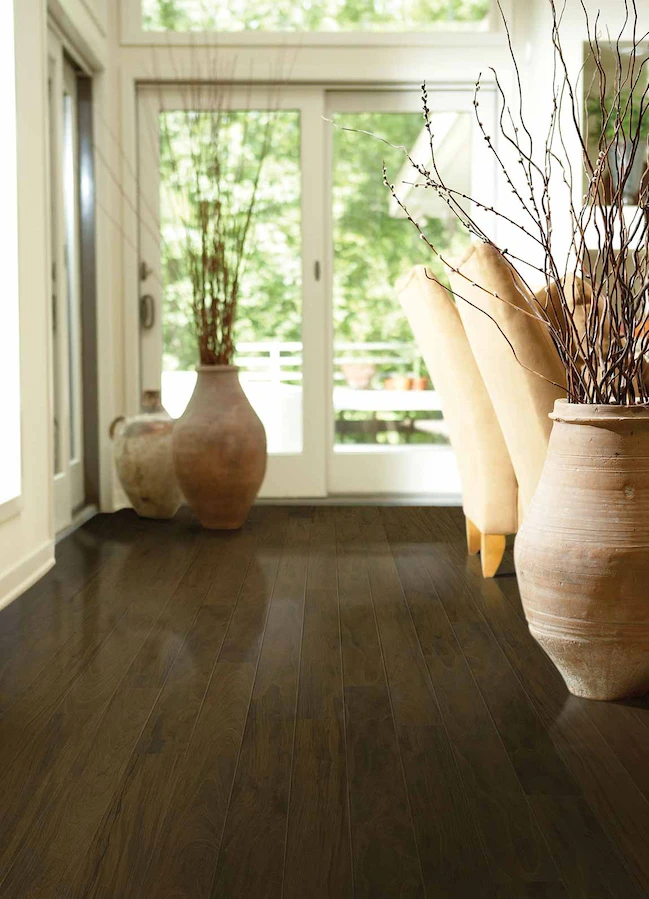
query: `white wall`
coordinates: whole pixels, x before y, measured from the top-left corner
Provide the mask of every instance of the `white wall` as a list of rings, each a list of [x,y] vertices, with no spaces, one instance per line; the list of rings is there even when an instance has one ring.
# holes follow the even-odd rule
[[[47,79],[47,0],[14,0],[15,17],[18,172],[18,213],[22,447],[22,494],[20,506],[14,515],[0,522],[0,608],[22,592],[54,564],[54,539],[52,477],[53,468],[51,422],[50,300],[48,214]],[[107,0],[52,0],[50,7],[58,26],[80,52],[84,60],[97,75],[98,113],[103,119],[102,104],[106,107],[109,90],[104,63],[109,58],[108,11]],[[110,359],[100,382],[101,406],[109,408],[115,374]],[[110,277],[104,277],[98,301],[104,318],[112,319]],[[101,491],[110,494],[110,473],[107,482]],[[102,317],[98,327],[111,333]]]
[[[22,445],[22,504],[14,516],[0,524],[0,604],[4,604],[53,564],[51,428],[50,424],[49,297],[46,186],[46,153],[44,127],[47,112],[46,96],[45,10],[43,0],[15,0],[18,178],[18,215],[21,383]]]

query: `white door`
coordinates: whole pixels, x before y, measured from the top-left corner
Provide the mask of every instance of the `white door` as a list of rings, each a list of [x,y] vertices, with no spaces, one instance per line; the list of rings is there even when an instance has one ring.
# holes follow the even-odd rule
[[[469,242],[466,233],[432,193],[409,186],[413,173],[398,143],[427,165],[430,157],[418,90],[329,91],[323,88],[227,89],[220,87],[146,86],[139,93],[139,150],[141,281],[141,388],[162,391],[163,404],[174,417],[181,414],[194,387],[197,350],[190,330],[192,283],[183,258],[183,207],[196,167],[192,165],[192,141],[188,136],[188,111],[211,110],[216,119],[230,112],[219,126],[229,138],[227,165],[239,165],[244,136],[254,145],[254,129],[264,126],[259,112],[274,117],[271,152],[266,158],[253,217],[251,256],[242,284],[236,351],[242,383],[266,427],[269,446],[268,474],[260,495],[268,497],[317,497],[328,495],[434,496],[441,501],[456,501],[460,493],[459,477],[437,397],[393,287],[398,277],[417,263],[440,268],[383,184],[382,161],[400,194],[440,247],[455,259]],[[470,194],[476,175],[476,141],[471,90],[431,90],[428,97],[434,123],[436,160],[448,180]],[[480,170],[483,188],[492,175]],[[362,131],[384,138],[385,144]]]
[[[182,414],[193,389],[198,352],[191,328],[191,278],[183,258],[186,231],[181,227],[185,198],[196,170],[191,158],[201,140],[192,133],[197,121],[190,114],[204,112],[219,132],[229,178],[241,169],[241,190],[249,190],[247,146],[254,157],[259,135],[269,126],[271,142],[259,182],[250,237],[251,258],[241,280],[235,357],[244,389],[266,427],[270,460],[261,495],[272,497],[317,497],[326,493],[325,392],[326,348],[325,282],[322,263],[324,242],[323,139],[324,93],[318,90],[233,89],[220,87],[153,86],[140,88],[138,110],[140,209],[141,390],[162,390],[162,403],[174,418]]]
[[[443,266],[434,257],[383,182],[382,164],[400,199],[447,258],[457,259],[469,242],[468,235],[433,191],[415,187],[419,178],[403,152],[404,146],[415,162],[431,169],[430,139],[422,116],[422,99],[419,91],[335,91],[327,92],[327,117],[335,126],[327,131],[329,235],[328,287],[332,345],[328,375],[330,403],[328,470],[328,487],[331,494],[420,495],[451,502],[460,496],[459,476],[437,396],[395,292],[395,281],[418,263],[431,267],[438,277],[445,278]],[[477,142],[471,90],[430,90],[428,96],[437,165],[448,183],[471,195]],[[383,139],[379,142],[364,131]]]
[[[70,525],[74,514],[84,505],[83,408],[80,266],[78,133],[77,104],[77,73],[65,55],[61,43],[55,35],[49,33],[49,82],[50,218],[51,252],[52,331],[54,470],[54,504],[55,528],[57,532]]]

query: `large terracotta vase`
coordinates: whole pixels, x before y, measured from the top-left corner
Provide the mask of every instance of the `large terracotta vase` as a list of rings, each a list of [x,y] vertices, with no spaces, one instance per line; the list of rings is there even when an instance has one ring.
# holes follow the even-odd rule
[[[160,391],[145,391],[142,400],[142,413],[125,419],[122,415],[111,424],[109,433],[114,445],[114,456],[117,472],[126,495],[140,517],[167,519],[173,517],[182,503],[183,499],[174,471],[172,452],[172,435],[174,422],[160,403]]]
[[[249,402],[239,382],[237,366],[200,366],[196,386],[185,412],[175,424],[173,438],[174,465],[179,483],[188,502],[204,527],[215,529],[238,529],[245,522],[265,475],[267,455],[264,427]]]
[[[649,409],[637,406],[577,405],[561,400],[555,403],[554,422],[546,462],[538,487],[516,540],[515,557],[521,597],[531,632],[555,664],[573,695],[594,699],[613,700],[649,692]]]

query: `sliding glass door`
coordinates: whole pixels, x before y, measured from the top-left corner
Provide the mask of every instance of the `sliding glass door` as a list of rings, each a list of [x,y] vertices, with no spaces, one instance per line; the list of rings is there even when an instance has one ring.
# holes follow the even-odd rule
[[[228,202],[245,202],[263,134],[271,134],[253,209],[248,257],[241,281],[235,355],[243,386],[267,429],[270,463],[262,494],[269,497],[317,497],[342,494],[434,495],[451,500],[459,495],[459,480],[438,398],[393,287],[398,278],[416,264],[426,264],[443,278],[443,267],[432,256],[383,183],[382,162],[399,193],[439,246],[452,258],[461,254],[469,241],[443,204],[428,191],[415,189],[416,176],[399,145],[426,166],[431,159],[418,91],[328,91],[320,88],[238,89],[209,86],[143,86],[139,98],[141,389],[162,389],[162,402],[173,416],[181,415],[193,388],[198,353],[192,333],[192,283],[186,260],[186,204],[196,172],[196,129],[205,128],[219,148],[220,177],[235,187]],[[474,174],[474,140],[470,91],[434,91],[430,93],[438,166],[468,194]]]

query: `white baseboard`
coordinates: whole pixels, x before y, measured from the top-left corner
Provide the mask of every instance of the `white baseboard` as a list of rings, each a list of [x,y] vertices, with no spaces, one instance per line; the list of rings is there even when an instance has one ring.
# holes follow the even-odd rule
[[[4,608],[23,593],[52,568],[55,563],[54,543],[51,539],[44,543],[20,563],[0,577],[0,609]]]

